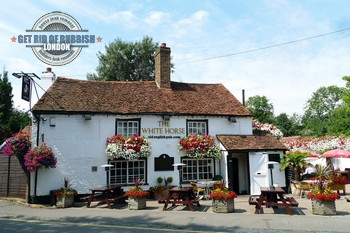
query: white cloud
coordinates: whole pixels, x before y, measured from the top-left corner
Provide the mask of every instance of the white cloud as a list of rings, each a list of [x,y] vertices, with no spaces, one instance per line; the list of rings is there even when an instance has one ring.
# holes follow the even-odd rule
[[[171,16],[167,13],[158,11],[151,11],[144,20],[145,23],[152,27],[154,27],[158,25],[167,21],[170,17]]]

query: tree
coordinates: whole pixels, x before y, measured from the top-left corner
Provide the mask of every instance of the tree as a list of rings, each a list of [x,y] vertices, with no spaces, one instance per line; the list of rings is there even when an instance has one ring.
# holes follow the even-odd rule
[[[326,134],[330,115],[330,112],[339,107],[342,102],[342,98],[344,89],[336,86],[331,86],[327,87],[322,87],[312,94],[311,98],[307,101],[304,115],[302,120],[306,130],[309,130],[310,134],[316,136],[321,136]]]
[[[293,126],[294,122],[290,119],[286,113],[282,113],[275,117],[275,126],[280,129],[285,137],[291,136],[295,135],[295,133],[293,129]]]
[[[12,94],[12,88],[11,84],[8,79],[8,72],[4,69],[3,71],[2,78],[0,78],[0,144],[7,138],[12,134],[10,128],[8,124],[8,120],[10,117],[12,109],[13,102],[12,99],[13,95]]]
[[[344,98],[342,98],[344,102],[348,104],[350,107],[350,76],[343,76],[342,78],[345,82],[346,80],[346,86],[343,90],[343,95],[342,97]]]
[[[301,168],[306,164],[304,160],[304,159],[308,157],[309,153],[305,152],[297,151],[295,151],[291,153],[286,153],[281,161],[281,170],[284,170],[289,167],[292,167],[294,172],[295,180],[299,181],[300,180],[301,180],[300,174],[301,172]]]
[[[18,132],[31,122],[30,117],[28,112],[23,111],[13,108],[13,103],[12,99],[13,97],[11,84],[8,79],[8,73],[4,68],[2,78],[0,78],[0,144],[1,144],[14,133]]]
[[[264,123],[273,123],[274,117],[274,115],[273,110],[274,112],[273,106],[265,96],[261,96],[257,95],[249,98],[248,99],[246,103],[246,106],[249,110],[254,118],[258,120],[259,122]]]
[[[147,81],[155,79],[154,69],[155,63],[153,55],[158,47],[158,43],[153,42],[153,39],[149,37],[144,37],[142,41],[132,42],[127,42],[117,39],[105,47],[106,53],[104,54],[100,52],[98,54],[99,64],[96,70],[97,74],[87,73],[87,79],[90,80],[119,81]]]
[[[340,136],[338,135],[350,135],[350,107],[346,104],[344,104],[339,107],[331,112],[327,129],[328,134]]]

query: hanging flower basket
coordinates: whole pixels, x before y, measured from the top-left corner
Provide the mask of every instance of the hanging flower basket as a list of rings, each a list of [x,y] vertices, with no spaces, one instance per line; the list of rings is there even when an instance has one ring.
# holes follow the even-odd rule
[[[30,139],[29,141],[29,136],[27,133],[23,132],[21,132],[14,134],[14,135],[6,140],[6,144],[4,148],[3,149],[4,154],[9,157],[11,156],[15,156],[19,159],[23,159],[24,155],[30,150],[31,144]]]
[[[210,135],[195,134],[191,134],[181,139],[179,145],[179,151],[183,150],[185,151],[187,156],[193,158],[197,158],[212,157],[217,159],[221,159],[221,155],[219,146],[215,143],[215,139]]]
[[[24,164],[29,172],[35,172],[38,168],[42,167],[49,168],[55,168],[56,166],[57,160],[54,153],[53,153],[52,149],[45,144],[41,146],[35,147],[24,156],[25,163]]]
[[[135,160],[140,158],[141,157],[147,157],[151,155],[151,147],[149,141],[143,137],[138,135],[133,136],[129,137],[123,137],[119,135],[115,135],[107,139],[107,146],[105,151],[107,155],[113,158],[121,158],[129,160]]]

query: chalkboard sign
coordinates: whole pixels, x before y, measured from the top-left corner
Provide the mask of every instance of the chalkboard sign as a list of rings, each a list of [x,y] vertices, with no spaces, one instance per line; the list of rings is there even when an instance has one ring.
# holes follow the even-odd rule
[[[155,171],[174,171],[174,166],[172,166],[174,163],[174,157],[169,157],[169,155],[165,154],[161,154],[158,158],[154,158],[155,160]]]

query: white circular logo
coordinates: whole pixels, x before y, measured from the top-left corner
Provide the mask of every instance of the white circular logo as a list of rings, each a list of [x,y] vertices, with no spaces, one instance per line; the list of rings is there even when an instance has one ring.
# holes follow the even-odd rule
[[[87,43],[95,43],[95,35],[81,35],[89,30],[83,30],[77,21],[70,15],[60,12],[53,12],[45,15],[38,19],[31,29],[26,31],[33,32],[31,44],[26,46],[31,48],[35,55],[44,63],[55,66],[61,66],[72,62],[80,53],[83,47],[88,47]]]

